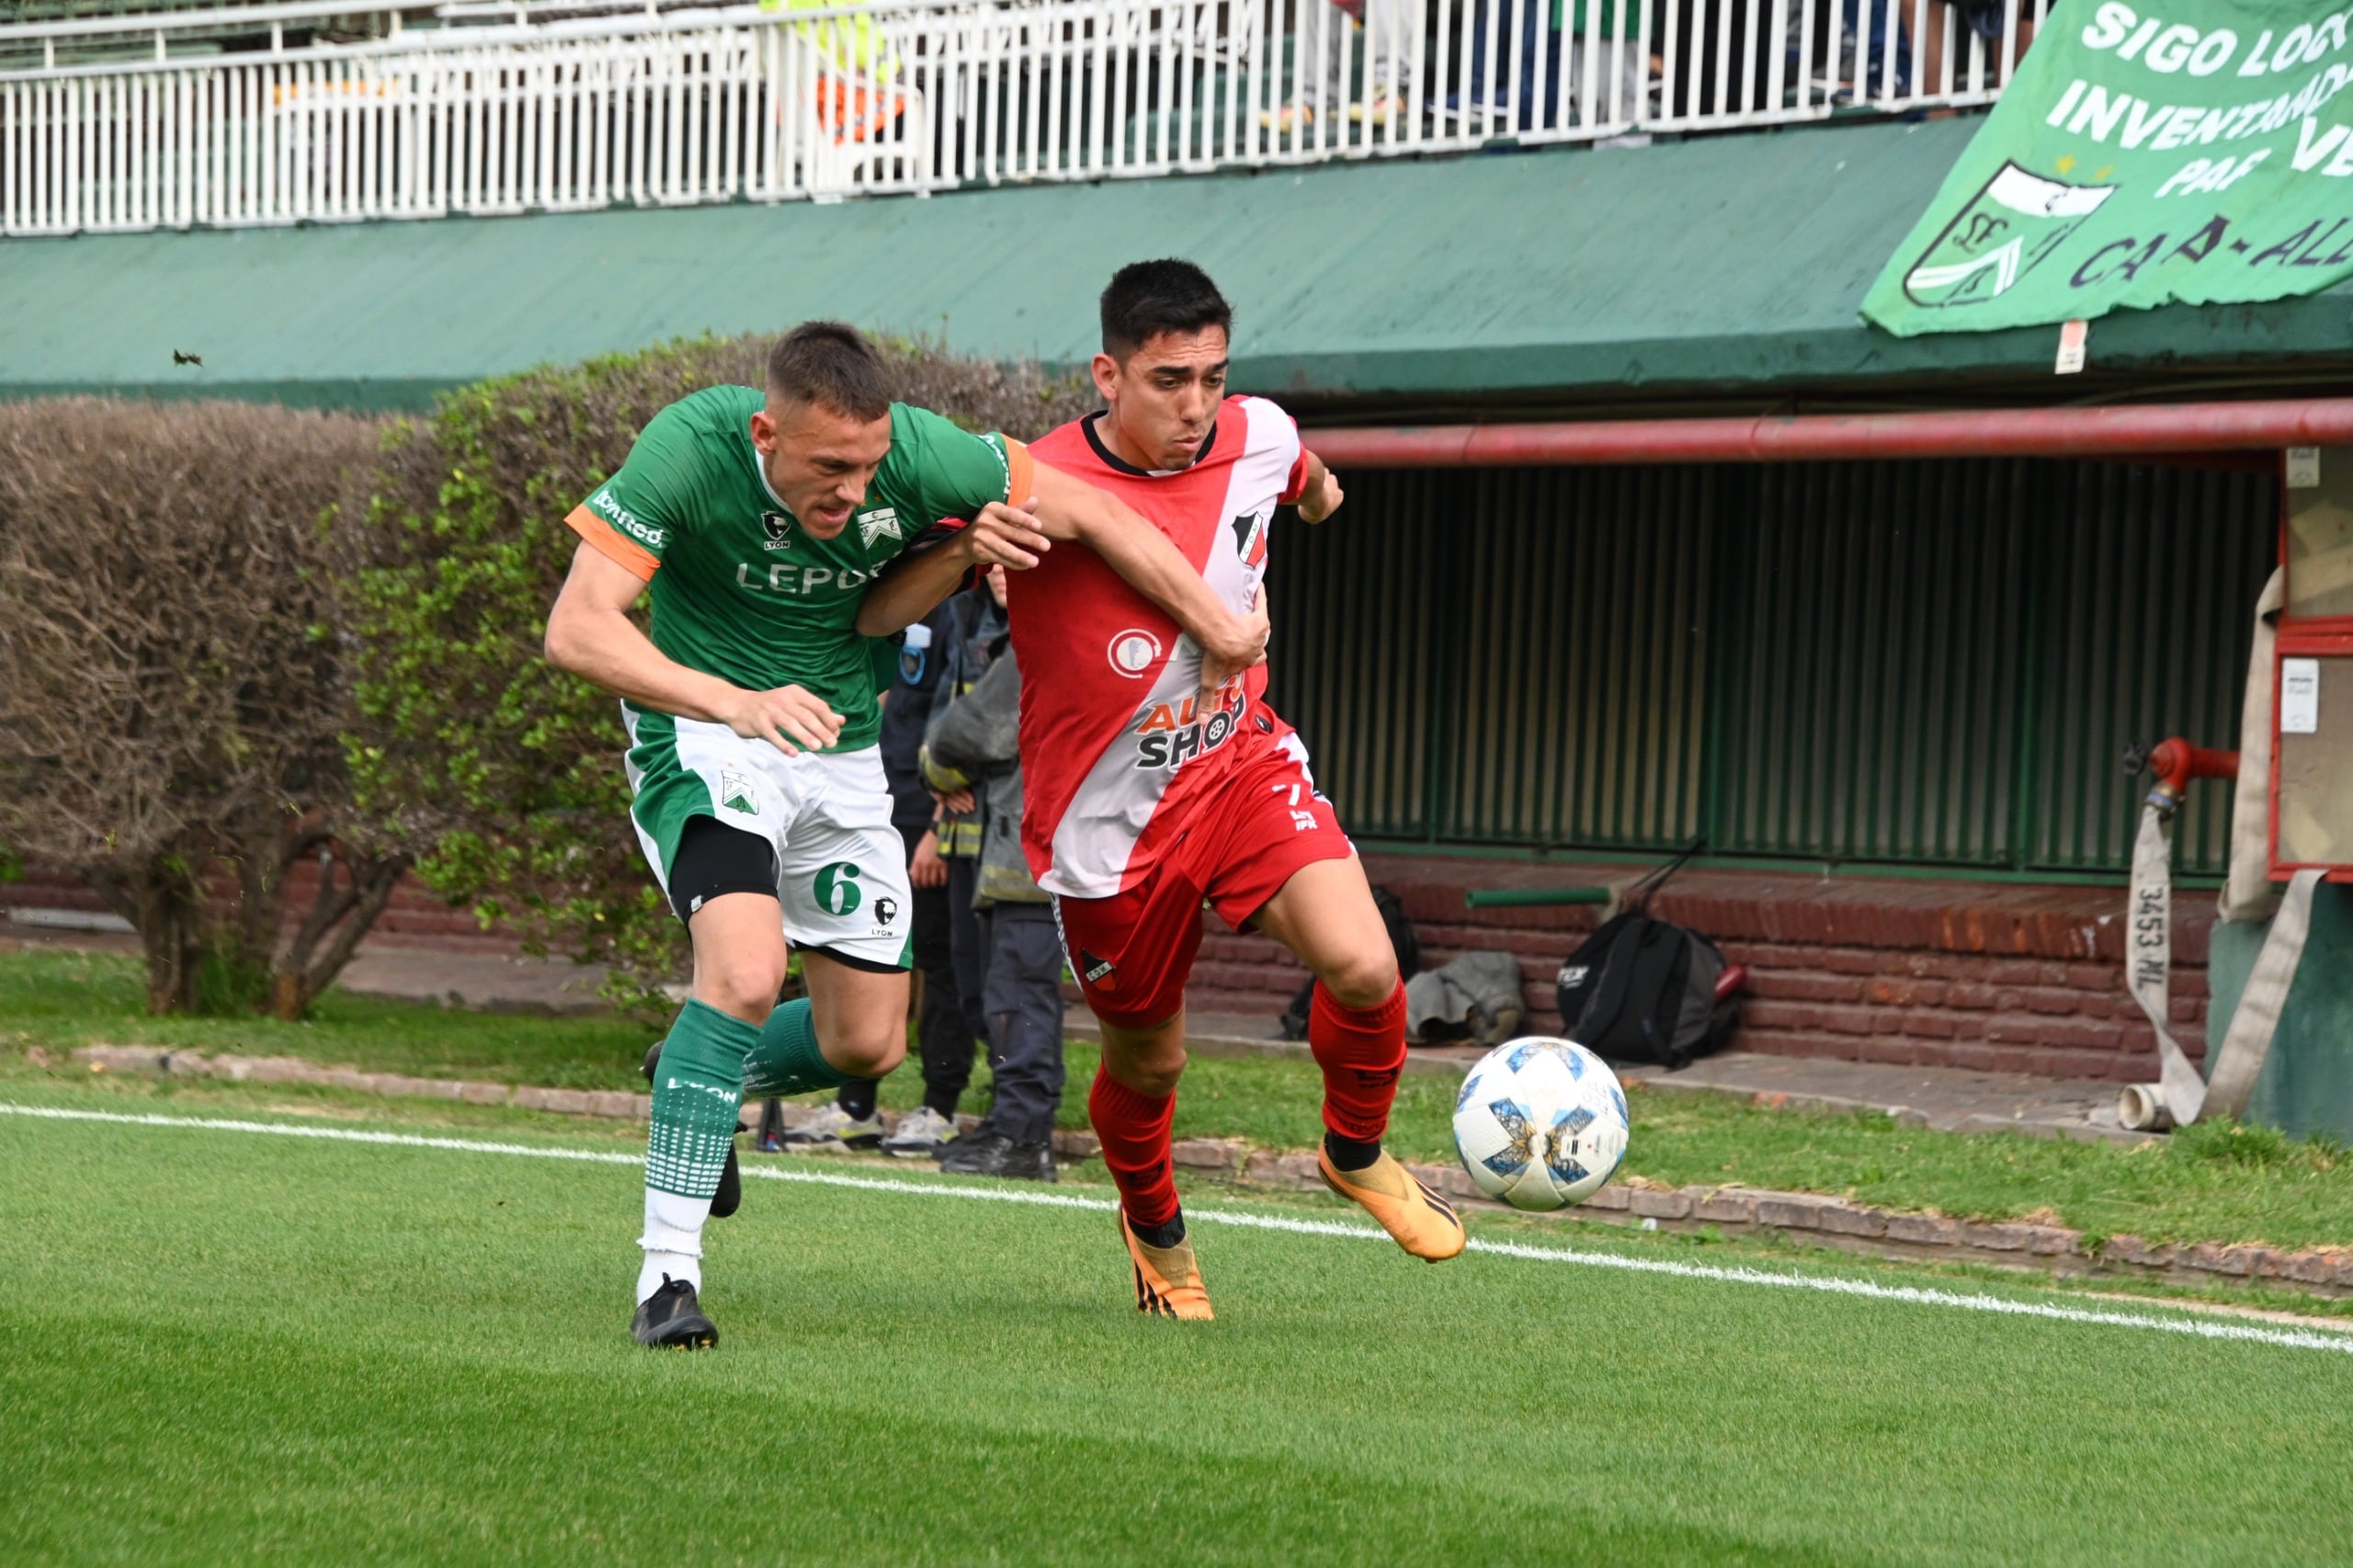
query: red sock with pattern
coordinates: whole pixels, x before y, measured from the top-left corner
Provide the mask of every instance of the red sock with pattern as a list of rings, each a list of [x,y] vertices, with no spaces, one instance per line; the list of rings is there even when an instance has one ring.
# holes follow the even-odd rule
[[[1406,1052],[1404,989],[1402,979],[1387,1000],[1370,1008],[1350,1008],[1339,1003],[1319,980],[1314,986],[1306,1036],[1324,1080],[1324,1121],[1341,1146],[1334,1154],[1343,1170],[1370,1164],[1385,1130]],[[1356,1162],[1340,1158],[1348,1144],[1372,1147]]]
[[[1129,1223],[1140,1233],[1169,1226],[1176,1218],[1180,1208],[1170,1157],[1175,1095],[1151,1096],[1120,1084],[1099,1067],[1087,1100],[1090,1120],[1101,1145],[1101,1156],[1119,1190]]]

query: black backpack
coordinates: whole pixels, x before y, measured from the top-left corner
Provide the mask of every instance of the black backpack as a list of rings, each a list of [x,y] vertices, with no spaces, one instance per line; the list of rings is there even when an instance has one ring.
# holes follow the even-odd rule
[[[1629,891],[1626,911],[1601,924],[1563,965],[1557,978],[1557,1003],[1569,1036],[1611,1061],[1657,1064],[1675,1071],[1722,1046],[1737,1018],[1736,1000],[1717,997],[1717,983],[1728,965],[1721,950],[1703,936],[1646,914],[1649,898],[1700,846],[1696,845],[1643,879]]]
[[[1400,899],[1391,889],[1375,886],[1371,895],[1392,942],[1401,979],[1408,979],[1421,971],[1421,953],[1417,936],[1404,915]],[[1279,1021],[1284,1040],[1298,1040],[1306,1036],[1314,983],[1312,978],[1301,987]]]
[[[1675,1071],[1722,1046],[1736,1018],[1736,1001],[1716,998],[1716,985],[1727,961],[1709,939],[1669,922],[1631,911],[1604,923],[1560,968],[1557,999],[1569,1036],[1612,1062],[1655,1063]]]

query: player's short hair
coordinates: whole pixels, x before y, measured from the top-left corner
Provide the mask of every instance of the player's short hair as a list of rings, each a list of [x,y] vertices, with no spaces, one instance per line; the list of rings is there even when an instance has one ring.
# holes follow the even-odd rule
[[[890,378],[881,358],[860,332],[844,323],[811,320],[781,335],[769,353],[767,369],[767,391],[783,401],[815,403],[855,420],[872,421],[887,415],[891,402]]]
[[[1233,309],[1205,272],[1195,264],[1176,258],[1133,263],[1118,270],[1099,300],[1103,350],[1122,360],[1144,346],[1154,336],[1166,332],[1188,335],[1216,326],[1231,334]]]

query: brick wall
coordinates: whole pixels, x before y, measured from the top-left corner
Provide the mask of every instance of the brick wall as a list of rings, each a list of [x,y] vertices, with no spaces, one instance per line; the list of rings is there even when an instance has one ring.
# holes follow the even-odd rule
[[[2119,1081],[2149,1081],[2156,1071],[2153,1034],[2122,985],[2124,890],[1846,877],[1829,881],[1775,874],[1697,869],[1677,875],[1656,903],[1656,912],[1707,934],[1750,971],[1735,1045],[1755,1051],[1845,1060],[2002,1070]],[[1466,909],[1462,894],[1472,887],[1563,887],[1627,878],[1628,868],[1371,855],[1367,865],[1376,881],[1398,891],[1433,965],[1468,949],[1504,949],[1520,957],[1531,1029],[1558,1029],[1552,981],[1559,963],[1595,923],[1592,908]],[[1270,939],[1230,931],[1211,914],[1188,1001],[1196,1012],[1245,1016],[1271,1028],[1306,972]],[[380,920],[371,940],[394,945],[514,951],[511,937],[481,931],[470,914],[443,906],[411,880]],[[2195,1061],[2204,1051],[2207,940],[2214,907],[2203,893],[2177,898],[2173,1006],[2177,1039]],[[25,881],[0,886],[0,904],[101,910],[97,897],[70,879],[33,869]],[[307,897],[309,869],[296,892]]]
[[[2122,1081],[2148,1080],[2156,1070],[2153,1032],[2123,987],[2123,890],[1847,877],[1831,881],[1711,869],[1680,873],[1655,902],[1654,912],[1708,935],[1750,971],[1735,1044],[1747,1050],[1844,1060],[1962,1067]],[[1628,869],[1372,855],[1367,866],[1376,881],[1396,889],[1433,964],[1472,949],[1508,949],[1520,957],[1531,1028],[1557,1029],[1552,982],[1559,963],[1596,922],[1592,908],[1466,909],[1468,888],[1574,886],[1628,877]],[[1290,956],[1263,937],[1232,934],[1211,915],[1189,1001],[1195,1011],[1275,1017],[1305,974]],[[2189,893],[2177,899],[2173,1007],[2177,1038],[2194,1060],[2203,1055],[2210,898]]]
[[[517,942],[501,931],[483,932],[471,912],[448,907],[411,877],[404,879],[372,928],[369,940],[389,945],[447,948],[502,953],[518,951]],[[107,907],[98,895],[69,874],[29,865],[22,881],[0,884],[0,910],[14,906],[102,913]],[[289,906],[298,917],[306,912],[316,887],[315,864],[304,863],[290,873]]]

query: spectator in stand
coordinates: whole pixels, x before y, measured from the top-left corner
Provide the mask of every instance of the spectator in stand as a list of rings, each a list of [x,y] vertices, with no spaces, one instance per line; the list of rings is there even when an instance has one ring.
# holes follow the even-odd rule
[[[892,802],[892,821],[906,846],[912,892],[912,943],[922,992],[917,1049],[926,1090],[922,1105],[904,1117],[886,1139],[877,1110],[878,1081],[852,1078],[812,1120],[784,1133],[784,1147],[797,1152],[875,1148],[904,1158],[932,1158],[954,1134],[954,1108],[970,1073],[975,1040],[951,965],[949,873],[934,835],[934,801],[921,777],[918,752],[939,687],[946,646],[954,631],[949,604],[908,629],[897,657],[895,676],[884,699],[879,748]]]
[[[1971,35],[1984,43],[1983,89],[1996,89],[2004,83],[2002,62],[2006,6],[2004,0],[1884,0],[1895,8],[1904,37],[1912,44],[1922,67],[1915,89],[1919,96],[1939,96],[1970,90]],[[2034,37],[2033,0],[2018,0],[2017,37],[2014,60],[2022,60]]]
[[[1297,10],[1299,31],[1295,46],[1296,96],[1279,108],[1261,112],[1260,123],[1284,136],[1310,128],[1344,97],[1343,78],[1351,63],[1351,39],[1360,27],[1364,39],[1358,96],[1345,105],[1347,120],[1397,128],[1404,111],[1406,84],[1418,74],[1423,53],[1426,0],[1302,0]]]
[[[1062,975],[1064,957],[1048,898],[1031,877],[1020,843],[1022,799],[1018,743],[1020,677],[1009,643],[1003,569],[992,569],[985,586],[951,598],[957,628],[940,696],[926,726],[922,759],[926,782],[951,803],[975,808],[947,843],[958,973],[970,1014],[976,1000],[995,1081],[993,1107],[978,1127],[956,1139],[939,1156],[942,1171],[1050,1181],[1057,1178],[1050,1142],[1063,1088]]]

